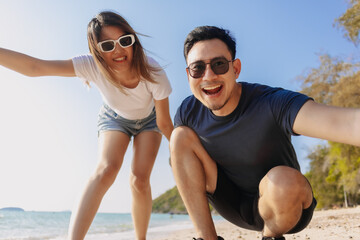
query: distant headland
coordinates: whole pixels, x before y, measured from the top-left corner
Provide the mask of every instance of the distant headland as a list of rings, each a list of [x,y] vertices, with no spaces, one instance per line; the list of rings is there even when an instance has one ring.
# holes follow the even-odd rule
[[[16,207],[8,207],[4,208],[1,208],[0,211],[19,211],[23,212],[24,210],[24,209]]]

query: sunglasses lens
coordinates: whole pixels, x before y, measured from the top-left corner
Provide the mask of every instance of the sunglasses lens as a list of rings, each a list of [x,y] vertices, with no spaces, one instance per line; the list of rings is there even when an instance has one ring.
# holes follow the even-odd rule
[[[115,46],[113,41],[105,41],[107,42],[102,42],[101,45],[101,47],[104,52],[112,51],[113,50]]]
[[[229,69],[229,62],[224,58],[225,59],[222,58],[218,59],[213,59],[210,64],[211,66],[211,68],[215,74],[219,75],[227,73],[227,72]]]
[[[132,36],[126,36],[119,39],[120,46],[121,45],[124,49],[124,47],[128,47],[132,45],[134,42]]]
[[[221,75],[227,73],[229,69],[229,62],[226,58],[220,57],[222,58],[215,58],[210,61],[210,63],[206,63],[202,61],[200,61],[190,64],[188,68],[191,76],[194,78],[199,78],[203,76],[206,69],[206,65],[209,64],[213,72],[217,75]]]
[[[202,76],[206,68],[206,64],[203,62],[197,62],[190,64],[189,68],[190,74],[193,78],[198,78]]]

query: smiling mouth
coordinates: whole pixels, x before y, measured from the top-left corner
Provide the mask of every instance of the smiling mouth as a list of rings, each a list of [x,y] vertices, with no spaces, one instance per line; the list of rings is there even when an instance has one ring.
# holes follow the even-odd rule
[[[215,86],[211,86],[202,88],[202,91],[207,95],[214,95],[220,92],[223,86],[221,85],[217,85]]]
[[[126,56],[122,57],[121,57],[113,59],[114,61],[118,62],[122,62],[126,60]]]

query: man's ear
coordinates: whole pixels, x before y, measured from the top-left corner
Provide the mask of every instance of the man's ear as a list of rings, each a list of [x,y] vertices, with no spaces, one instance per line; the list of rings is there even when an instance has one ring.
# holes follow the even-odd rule
[[[240,59],[236,58],[238,59],[235,59],[233,62],[233,66],[234,72],[236,76],[236,78],[238,78],[240,74],[241,70],[241,63]]]

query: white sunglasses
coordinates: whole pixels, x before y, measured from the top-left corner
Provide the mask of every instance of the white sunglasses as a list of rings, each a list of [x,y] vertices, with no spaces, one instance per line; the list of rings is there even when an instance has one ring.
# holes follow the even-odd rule
[[[119,39],[115,40],[107,40],[100,42],[97,44],[101,51],[104,52],[110,52],[115,50],[116,43],[118,43],[122,48],[126,48],[132,46],[135,42],[135,38],[133,34],[129,34],[127,35],[121,36]]]

